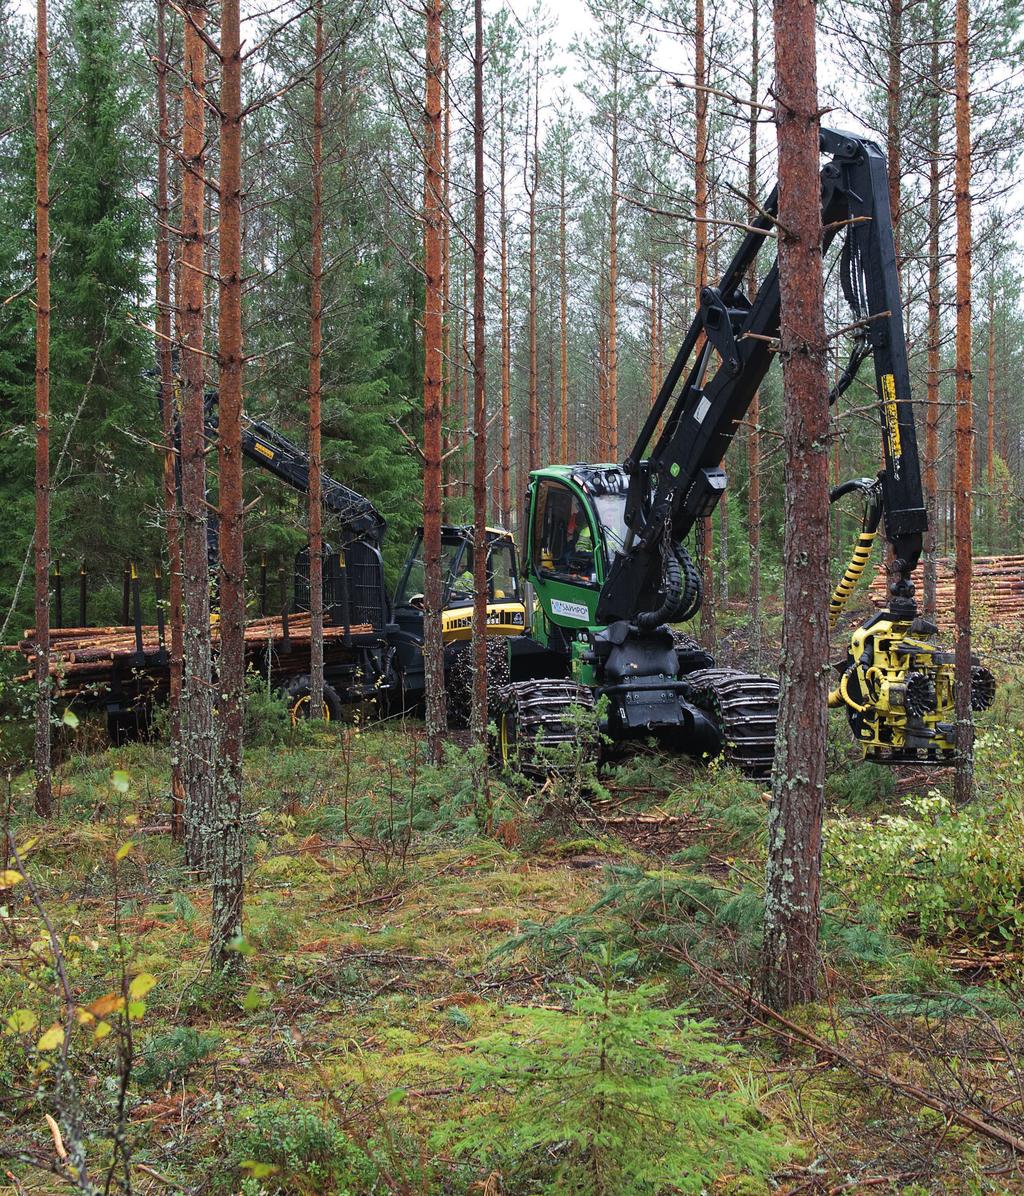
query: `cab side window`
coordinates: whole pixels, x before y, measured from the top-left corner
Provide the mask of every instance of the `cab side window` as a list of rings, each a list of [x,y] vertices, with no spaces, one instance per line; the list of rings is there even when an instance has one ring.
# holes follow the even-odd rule
[[[534,569],[539,573],[574,583],[593,583],[597,581],[593,536],[585,506],[569,488],[557,482],[545,480],[540,483],[535,509],[532,541]]]

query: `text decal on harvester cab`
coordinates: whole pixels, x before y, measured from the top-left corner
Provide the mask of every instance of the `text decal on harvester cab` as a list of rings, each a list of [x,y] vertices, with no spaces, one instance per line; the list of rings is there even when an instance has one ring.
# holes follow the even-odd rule
[[[554,599],[551,604],[552,614],[583,621],[589,621],[589,608],[584,604],[575,603]]]

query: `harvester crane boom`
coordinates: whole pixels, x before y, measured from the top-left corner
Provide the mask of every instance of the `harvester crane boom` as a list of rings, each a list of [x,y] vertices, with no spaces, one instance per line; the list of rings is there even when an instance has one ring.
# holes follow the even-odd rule
[[[601,591],[597,617],[602,621],[671,619],[671,594],[684,586],[677,558],[685,553],[683,542],[698,520],[712,513],[727,483],[721,463],[779,347],[780,315],[778,264],[773,262],[755,296],[743,293],[750,265],[777,230],[778,188],[765,201],[717,286],[703,288],[698,311],[624,466],[628,479],[625,520],[629,533]],[[839,263],[842,288],[852,313],[855,336],[851,360],[829,399],[833,402],[853,380],[864,357],[873,355],[886,464],[879,477],[886,535],[894,550],[892,601],[902,614],[914,615],[913,588],[908,580],[920,557],[927,520],[922,488],[884,154],[873,142],[855,135],[822,129],[820,150],[830,156],[821,171],[821,200],[825,251],[837,237],[844,239]],[[691,615],[697,611],[691,598],[685,604]]]

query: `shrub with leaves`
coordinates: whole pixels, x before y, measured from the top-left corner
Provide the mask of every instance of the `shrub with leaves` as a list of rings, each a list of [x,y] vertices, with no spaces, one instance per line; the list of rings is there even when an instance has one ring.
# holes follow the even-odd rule
[[[363,1196],[376,1190],[378,1168],[370,1155],[347,1136],[336,1121],[294,1101],[278,1100],[256,1107],[238,1127],[233,1140],[233,1163],[258,1182],[263,1192],[297,1195],[330,1192],[340,1196]]]
[[[1024,909],[1019,900],[1024,888],[1024,736],[1004,731],[979,736],[977,751],[981,793],[975,802],[957,812],[939,790],[905,799],[900,813],[871,820],[846,818],[831,822],[827,831],[827,864],[832,882],[857,903],[876,905],[883,925],[939,942],[948,936],[1009,942],[1024,936]]]
[[[657,1196],[661,1193],[699,1193],[726,1171],[763,1178],[787,1153],[780,1135],[722,1081],[732,1052],[714,1038],[711,1022],[694,1020],[687,1009],[660,1007],[662,988],[649,984],[624,992],[581,982],[574,989],[568,1011],[524,1008],[509,1011],[520,1024],[518,1032],[499,1032],[477,1040],[461,1065],[471,1100],[439,1131],[438,1141],[487,1170],[501,1170],[514,1191],[523,1183],[549,1196]]]

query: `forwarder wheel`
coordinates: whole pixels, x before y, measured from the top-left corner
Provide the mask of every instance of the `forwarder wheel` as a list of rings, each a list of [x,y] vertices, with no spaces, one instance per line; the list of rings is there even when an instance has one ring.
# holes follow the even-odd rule
[[[463,641],[450,646],[445,652],[445,687],[449,727],[463,729],[469,727],[472,712],[473,662],[473,641]],[[486,641],[486,661],[489,721],[493,719],[500,697],[510,679],[509,651],[506,637],[493,637]]]
[[[747,775],[759,779],[769,779],[772,770],[778,709],[779,685],[775,678],[728,668],[708,668],[691,672],[683,678],[689,700],[709,714],[721,733],[723,741],[722,758]]]
[[[287,702],[292,724],[296,725],[301,720],[310,718],[311,699],[311,683],[309,675],[297,675],[289,680],[282,689]],[[329,722],[339,720],[342,710],[342,703],[338,692],[326,682],[323,687],[323,722]]]
[[[540,679],[513,683],[504,689],[492,720],[497,727],[492,746],[492,761],[501,771],[518,773],[536,778],[568,772],[596,761],[599,756],[600,740],[592,715],[594,704],[592,691],[571,681],[555,679]]]

